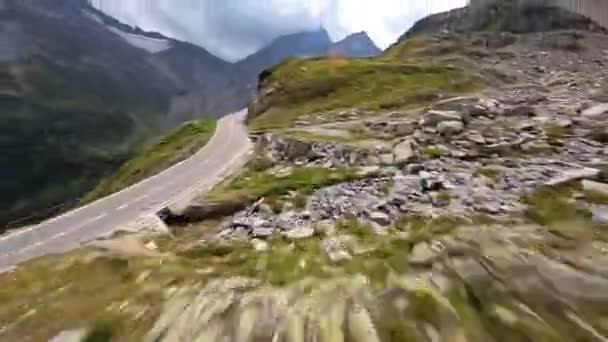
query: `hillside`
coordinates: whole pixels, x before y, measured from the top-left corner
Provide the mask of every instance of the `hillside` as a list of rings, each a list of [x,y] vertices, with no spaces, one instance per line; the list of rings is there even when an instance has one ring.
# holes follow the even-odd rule
[[[62,7],[62,12],[48,3],[41,7],[39,1],[8,2],[0,12],[1,24],[10,30],[0,32],[3,37],[19,37],[7,45],[13,53],[4,55],[1,65],[0,104],[3,114],[0,118],[0,135],[6,148],[2,156],[3,174],[0,202],[4,209],[0,214],[0,227],[9,221],[74,199],[130,156],[135,143],[167,126],[165,114],[170,106],[170,94],[176,91],[151,64],[143,62],[146,58],[144,52],[134,48],[99,26],[89,24],[85,18],[73,14],[68,7]]]
[[[287,57],[296,56],[324,55],[331,44],[328,37],[316,37],[306,40],[306,33],[280,38],[271,46],[237,65],[223,61],[200,47],[168,38],[159,33],[149,32],[123,24],[90,6],[86,0],[21,1],[5,0],[0,8],[0,75],[0,108],[4,114],[0,118],[0,135],[7,152],[0,158],[6,166],[2,171],[5,181],[0,182],[0,203],[5,209],[0,212],[0,227],[15,219],[26,218],[11,225],[18,225],[49,216],[77,202],[78,198],[114,172],[127,160],[135,156],[148,141],[186,121],[203,118],[214,118],[245,107],[254,94],[259,72]]]
[[[608,35],[589,27],[585,18],[573,16],[568,27],[563,24],[522,32],[487,29],[450,32],[432,27],[407,35],[380,56],[366,59],[321,58],[286,61],[262,74],[258,97],[248,112],[257,148],[245,168],[188,205],[169,206],[137,233],[125,231],[67,254],[37,259],[0,275],[0,339],[12,340],[78,337],[88,340],[165,341],[344,341],[353,342],[602,341],[607,340],[608,262],[608,95],[606,83]]]

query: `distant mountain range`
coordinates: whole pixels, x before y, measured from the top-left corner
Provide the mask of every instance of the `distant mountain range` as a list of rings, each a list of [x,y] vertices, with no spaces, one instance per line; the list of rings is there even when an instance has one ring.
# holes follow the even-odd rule
[[[184,121],[195,118],[216,117],[245,107],[256,91],[258,73],[289,57],[314,57],[326,55],[363,56],[377,55],[381,52],[364,33],[356,34],[334,44],[324,29],[280,37],[258,52],[237,63],[229,63],[213,55],[201,47],[126,25],[92,7],[87,0],[0,0],[0,144],[3,152],[0,156],[0,208],[0,228],[10,221],[33,213],[50,214],[47,209],[76,199],[115,170],[138,150],[141,144]]]

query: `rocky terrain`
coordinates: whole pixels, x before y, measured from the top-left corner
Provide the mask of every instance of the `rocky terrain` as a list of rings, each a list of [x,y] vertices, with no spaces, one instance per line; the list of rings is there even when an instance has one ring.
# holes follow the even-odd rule
[[[31,341],[76,337],[123,341],[593,341],[607,341],[608,262],[608,95],[605,76],[608,70],[608,35],[584,25],[589,22],[579,18],[573,27],[545,27],[542,32],[487,31],[420,33],[418,27],[377,59],[366,62],[314,61],[285,63],[263,76],[258,99],[250,106],[250,120],[257,151],[245,169],[187,207],[169,207],[160,214],[172,233],[158,220],[148,224],[156,233],[119,236],[65,256],[39,260],[0,276],[7,289],[0,289],[0,337],[11,341],[31,331]],[[376,83],[382,92],[368,86],[370,68],[384,77]],[[64,278],[42,283],[37,277],[61,271]],[[339,78],[340,73],[349,75],[349,83]],[[93,292],[96,300],[84,300]]]

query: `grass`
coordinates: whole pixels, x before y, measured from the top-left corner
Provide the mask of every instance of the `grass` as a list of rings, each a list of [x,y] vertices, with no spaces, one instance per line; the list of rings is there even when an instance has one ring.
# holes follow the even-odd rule
[[[411,64],[379,58],[373,59],[353,59],[327,58],[326,59],[288,60],[266,73],[262,86],[273,86],[278,89],[270,96],[270,107],[258,116],[250,118],[250,125],[253,130],[266,130],[286,127],[292,122],[304,116],[321,112],[329,112],[349,108],[359,108],[378,111],[395,108],[403,108],[422,105],[434,100],[441,94],[457,94],[469,92],[478,88],[480,82],[461,69],[449,66],[419,64]]]
[[[558,125],[553,123],[545,124],[543,128],[548,138],[550,144],[560,145],[560,141],[568,137],[571,133],[569,129]]]
[[[0,327],[8,328],[0,333],[0,340],[15,341],[22,340],[25,335],[32,341],[46,341],[62,331],[88,327],[92,328],[85,341],[109,341],[112,336],[126,336],[121,341],[140,341],[160,313],[165,285],[176,282],[193,281],[198,277],[192,270],[188,272],[167,261],[159,268],[159,258],[142,259],[134,258],[129,260],[111,257],[91,258],[90,251],[80,250],[66,255],[45,257],[25,264],[12,272],[0,274],[0,280],[4,285],[0,290]],[[141,287],[138,278],[143,272],[148,272],[146,287]],[[120,309],[121,304],[126,302],[135,310]]]
[[[212,136],[216,128],[216,121],[212,120],[206,121],[195,121],[186,123],[169,134],[157,143],[144,149],[140,155],[124,164],[116,173],[109,178],[103,181],[81,201],[85,202],[89,202],[121,190],[144,179],[148,178],[173,165],[188,158],[205,145]]]
[[[429,159],[438,159],[445,155],[444,151],[438,147],[434,146],[429,146],[422,149],[421,153]]]
[[[399,231],[408,232],[410,235],[408,239],[411,243],[416,243],[431,240],[434,236],[448,233],[459,226],[464,224],[465,220],[462,218],[450,216],[440,216],[433,218],[421,215],[411,214],[399,218],[395,224],[395,228]]]
[[[256,200],[263,197],[276,198],[287,194],[292,191],[297,192],[295,200],[296,204],[305,204],[305,199],[307,195],[319,188],[330,185],[354,180],[358,178],[356,170],[347,168],[333,169],[329,169],[317,167],[300,167],[292,169],[287,175],[280,175],[272,174],[271,170],[261,171],[257,171],[249,169],[232,179],[225,182],[221,185],[213,190],[205,197],[204,201],[211,202],[247,202]]]
[[[495,182],[496,182],[500,179],[501,175],[501,171],[495,167],[487,166],[481,166],[476,168],[474,172],[474,176],[479,176],[481,175],[486,177],[490,179]]]
[[[526,213],[526,217],[531,221],[548,227],[550,231],[563,237],[574,239],[586,236],[594,226],[592,222],[592,214],[586,209],[582,207],[573,200],[573,192],[581,187],[579,183],[556,186],[542,186],[524,197],[524,201],[528,206]]]

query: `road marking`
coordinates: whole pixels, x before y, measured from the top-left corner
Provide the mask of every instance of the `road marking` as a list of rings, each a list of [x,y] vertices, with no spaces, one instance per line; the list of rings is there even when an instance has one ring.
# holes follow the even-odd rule
[[[146,193],[147,194],[144,194],[132,200],[131,203],[138,202],[148,197],[149,197],[150,194]]]
[[[74,232],[83,228],[88,225],[101,219],[107,215],[106,213],[102,213],[95,217],[90,219],[86,220],[70,229],[67,230],[53,236],[45,240],[41,240],[35,243],[18,251],[13,252],[6,255],[7,256],[13,254],[17,255],[26,253],[40,246],[42,246],[56,239],[64,236]]]
[[[123,210],[130,206],[131,203],[126,203],[116,208],[116,210],[121,211],[119,210]]]

